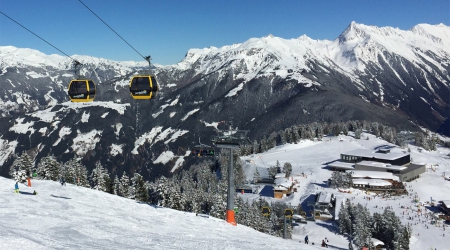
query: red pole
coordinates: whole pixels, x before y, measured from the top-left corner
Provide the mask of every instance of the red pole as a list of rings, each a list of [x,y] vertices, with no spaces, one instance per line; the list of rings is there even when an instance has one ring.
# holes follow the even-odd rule
[[[31,187],[31,180],[29,176],[27,180],[28,182],[28,186]]]

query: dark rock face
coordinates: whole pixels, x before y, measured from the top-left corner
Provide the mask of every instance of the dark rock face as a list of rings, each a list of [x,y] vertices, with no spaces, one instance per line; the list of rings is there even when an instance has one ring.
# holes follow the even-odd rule
[[[98,160],[114,174],[139,172],[150,180],[162,175],[169,175],[183,167],[175,167],[184,160],[184,167],[197,159],[185,155],[188,150],[193,149],[200,139],[203,144],[211,144],[209,140],[216,132],[212,124],[222,121],[233,121],[233,126],[250,131],[249,136],[252,141],[294,125],[316,122],[335,122],[366,119],[402,129],[413,130],[418,125],[449,135],[450,99],[449,77],[450,57],[446,50],[439,54],[425,46],[409,49],[422,61],[412,61],[379,45],[371,46],[362,42],[351,50],[340,49],[335,58],[312,49],[327,46],[328,50],[342,46],[359,36],[370,36],[371,27],[353,24],[334,42],[329,41],[315,44],[309,38],[302,37],[295,40],[300,49],[287,40],[271,37],[250,40],[243,44],[230,46],[226,48],[189,51],[184,60],[176,65],[156,68],[156,75],[161,88],[155,100],[132,100],[127,86],[130,77],[145,66],[131,66],[105,60],[93,63],[85,62],[85,76],[93,79],[97,84],[97,95],[94,102],[87,104],[72,104],[67,102],[66,88],[71,78],[68,62],[63,63],[64,67],[19,65],[2,62],[2,73],[0,77],[0,131],[1,175],[6,176],[12,163],[11,154],[36,149],[36,163],[43,157],[53,153],[62,163],[74,157],[80,158],[90,171]],[[362,55],[369,52],[375,55],[369,60]],[[343,67],[337,63],[344,60],[347,66]],[[359,65],[350,71],[347,65]]]

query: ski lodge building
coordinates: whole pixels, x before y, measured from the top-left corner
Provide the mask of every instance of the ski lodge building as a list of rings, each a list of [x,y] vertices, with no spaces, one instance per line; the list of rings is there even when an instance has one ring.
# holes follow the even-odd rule
[[[275,177],[273,190],[274,192],[274,198],[280,199],[284,196],[286,195],[290,195],[294,190],[294,185],[293,181],[292,181],[287,178],[285,173],[277,173]]]
[[[390,152],[390,149],[382,148],[375,151],[366,149],[358,149],[345,153],[341,154],[340,161],[334,162],[327,165],[331,168],[329,169],[340,171],[350,171],[354,170],[365,171],[388,172],[398,177],[400,182],[404,182],[411,181],[418,178],[420,174],[425,173],[426,169],[424,164],[416,164],[410,162],[410,154],[401,152]]]

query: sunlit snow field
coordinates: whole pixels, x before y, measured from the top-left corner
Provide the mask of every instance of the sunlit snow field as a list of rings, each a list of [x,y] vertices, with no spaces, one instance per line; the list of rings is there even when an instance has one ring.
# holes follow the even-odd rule
[[[57,182],[33,180],[32,187],[20,185],[21,194],[13,194],[14,181],[0,177],[0,249],[317,249],[322,239],[326,237],[330,240],[329,244],[337,249],[347,249],[349,239],[336,233],[336,228],[332,221],[325,222],[319,221],[294,226],[292,239],[285,240],[261,233],[241,225],[234,227],[220,219],[199,217],[193,214],[137,203],[133,200],[127,199],[97,191],[72,185],[62,186]],[[293,167],[292,177],[299,182],[296,193],[280,200],[268,197],[263,197],[269,201],[285,202],[296,206],[315,193],[322,190],[334,193],[342,198],[355,197],[353,201],[366,204],[371,212],[383,212],[380,207],[391,206],[404,223],[417,223],[401,216],[403,211],[399,206],[413,206],[412,199],[406,196],[395,200],[385,200],[377,197],[368,202],[359,190],[353,190],[352,194],[339,193],[337,189],[328,188],[323,184],[331,175],[331,171],[325,169],[326,163],[338,159],[341,153],[358,148],[372,149],[388,143],[371,135],[363,134],[364,139],[356,140],[352,136],[326,137],[321,141],[303,141],[299,143],[279,146],[262,154],[242,157],[247,178],[252,179],[254,171],[257,167],[263,177],[266,172],[266,168],[275,164],[278,159],[281,165],[289,161]],[[443,179],[442,174],[450,175],[450,149],[440,147],[434,152],[420,151],[415,147],[410,145],[413,162],[427,163],[427,171],[416,180],[408,184],[419,196],[421,201],[436,200],[450,200],[450,182]],[[444,229],[429,225],[427,230],[422,222],[413,226],[410,249],[417,250],[435,248],[439,250],[447,249],[450,235],[444,236]],[[247,200],[260,199],[258,194],[237,194]],[[315,246],[305,245],[302,241],[307,234]],[[38,191],[38,196],[30,195],[34,190]],[[394,147],[393,152],[406,150]],[[302,172],[306,174],[307,178],[299,176]]]

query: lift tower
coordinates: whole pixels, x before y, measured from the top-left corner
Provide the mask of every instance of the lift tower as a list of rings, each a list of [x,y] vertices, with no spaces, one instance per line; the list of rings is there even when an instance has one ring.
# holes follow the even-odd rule
[[[233,130],[230,125],[229,130],[225,131],[219,131],[220,135],[212,138],[212,141],[216,147],[229,149],[230,153],[230,162],[228,170],[228,183],[227,200],[226,221],[234,226],[238,225],[235,220],[234,203],[234,194],[235,192],[233,175],[234,171],[233,170],[233,149],[239,148],[241,144],[249,141],[246,135],[248,132],[248,130]]]

